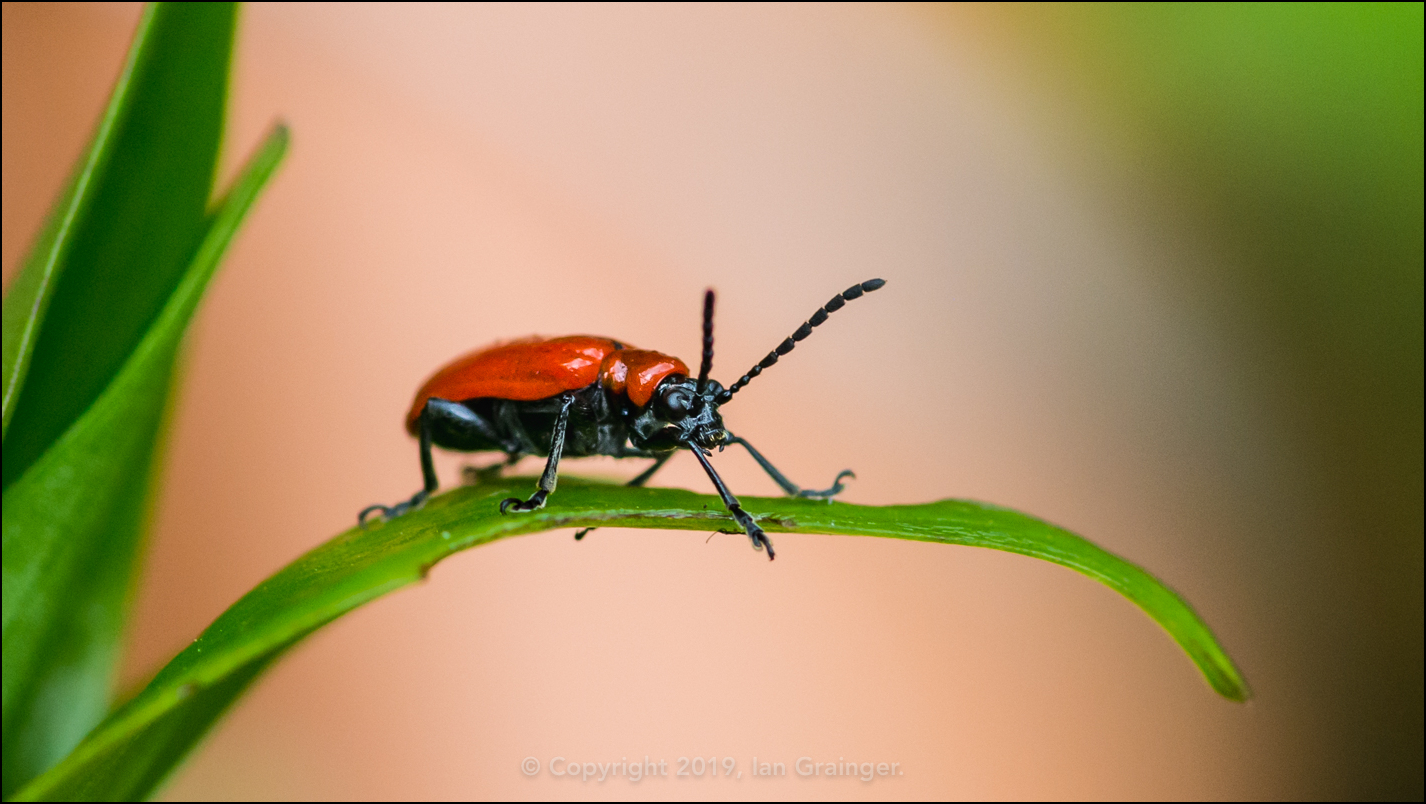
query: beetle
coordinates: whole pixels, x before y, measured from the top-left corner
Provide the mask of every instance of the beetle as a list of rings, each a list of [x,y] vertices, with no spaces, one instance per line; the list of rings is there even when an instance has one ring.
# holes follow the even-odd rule
[[[652,458],[655,462],[626,485],[643,486],[678,449],[688,449],[701,464],[727,509],[758,551],[766,547],[770,561],[776,557],[770,540],[731,493],[708,460],[713,448],[742,445],[767,474],[790,496],[830,500],[844,490],[843,478],[855,476],[849,469],[839,473],[828,490],[807,490],[792,483],[747,441],[725,430],[719,408],[848,302],[885,285],[884,279],[873,279],[854,285],[835,296],[729,388],[712,379],[714,291],[704,293],[701,365],[695,381],[683,360],[662,353],[638,349],[615,339],[582,335],[546,339],[535,337],[497,344],[462,356],[435,373],[419,390],[405,419],[408,432],[418,438],[424,487],[409,499],[392,506],[371,505],[359,513],[360,525],[377,511],[388,520],[422,505],[439,486],[432,459],[432,446],[463,452],[502,451],[510,464],[526,454],[548,458],[536,491],[528,499],[508,498],[500,502],[500,513],[538,511],[555,490],[561,457],[601,456]],[[575,534],[581,540],[592,527]]]

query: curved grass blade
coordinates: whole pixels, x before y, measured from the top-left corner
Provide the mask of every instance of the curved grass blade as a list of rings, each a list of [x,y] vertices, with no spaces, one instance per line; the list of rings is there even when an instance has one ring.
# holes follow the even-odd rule
[[[205,216],[221,136],[235,14],[233,3],[186,6],[162,4],[145,7],[127,57],[91,141],[4,301],[3,389],[4,407],[3,485],[5,489],[4,568],[3,791],[7,794],[64,756],[106,714],[155,454],[154,442],[169,398],[167,364],[128,400],[124,416],[109,416],[110,438],[96,437],[94,461],[81,467],[72,451],[48,471],[76,470],[35,500],[11,493],[12,487],[78,423],[116,376],[180,280],[208,223]],[[72,515],[41,524],[46,507]]]
[[[136,64],[145,51],[154,20],[153,7],[146,7],[143,13],[125,62],[89,145],[62,195],[58,198],[3,302],[3,344],[0,348],[0,376],[0,432],[6,433],[26,379],[36,340],[74,237],[75,224],[94,197],[95,177],[107,163],[112,150],[117,124],[130,106]]]
[[[530,479],[514,479],[461,488],[432,499],[423,509],[369,529],[353,528],[301,557],[242,597],[170,663],[137,696],[98,726],[68,758],[18,793],[24,799],[138,798],[147,796],[259,671],[307,634],[356,607],[420,579],[434,564],[454,553],[503,538],[557,528],[607,526],[709,530],[733,525],[716,498],[675,489],[628,488],[562,477],[559,493],[544,510],[518,516],[500,516],[498,501],[529,488]],[[745,504],[769,532],[825,533],[889,537],[1000,549],[1062,564],[1103,582],[1140,606],[1179,642],[1220,695],[1240,702],[1250,695],[1245,681],[1207,627],[1187,603],[1145,571],[1075,535],[1024,514],[979,503],[951,500],[919,505],[873,507],[787,498],[745,498]]]
[[[125,64],[87,151],[4,302],[3,453],[0,484],[7,488],[97,399],[130,355],[179,281],[203,233],[222,135],[236,10],[233,3],[158,3],[145,9]]]
[[[279,164],[289,139],[281,126],[271,134],[214,215],[185,275],[127,363],[91,407],[3,494],[3,681],[5,716],[5,773],[19,775],[13,757],[30,764],[49,759],[36,773],[60,758],[104,712],[121,615],[120,607],[137,543],[136,532],[114,533],[117,528],[136,525],[144,500],[144,489],[176,355],[190,319],[229,242],[258,193]],[[62,734],[35,747],[24,741],[26,723],[38,730],[53,729],[60,718],[80,729],[55,757],[42,756]],[[37,701],[56,704],[36,712]],[[98,700],[74,700],[78,692]],[[83,670],[89,673],[77,682],[73,676]],[[112,598],[96,598],[102,593],[116,593]]]

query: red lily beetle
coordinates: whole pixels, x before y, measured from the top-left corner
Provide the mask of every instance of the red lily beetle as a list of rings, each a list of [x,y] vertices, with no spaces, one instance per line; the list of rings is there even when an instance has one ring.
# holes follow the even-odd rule
[[[691,379],[687,365],[674,356],[638,349],[613,339],[592,336],[536,337],[491,346],[460,357],[433,375],[417,393],[406,419],[407,430],[419,439],[424,488],[408,500],[392,506],[372,505],[358,515],[362,525],[375,511],[390,519],[422,505],[439,486],[431,455],[432,445],[455,451],[502,451],[513,462],[523,455],[548,456],[536,493],[526,500],[507,498],[499,504],[502,513],[539,510],[555,490],[560,458],[596,455],[650,458],[655,462],[627,484],[641,487],[680,448],[686,448],[698,459],[730,513],[760,551],[765,545],[771,561],[775,556],[770,540],[725,485],[708,460],[712,449],[739,443],[788,495],[829,500],[843,490],[842,478],[855,475],[849,470],[840,472],[828,490],[804,490],[791,482],[748,442],[725,429],[719,411],[741,388],[788,353],[845,303],[884,286],[884,279],[871,279],[836,295],[728,389],[709,378],[713,355],[714,291],[708,290],[704,297],[702,358],[697,380]],[[577,540],[593,529],[578,532]]]

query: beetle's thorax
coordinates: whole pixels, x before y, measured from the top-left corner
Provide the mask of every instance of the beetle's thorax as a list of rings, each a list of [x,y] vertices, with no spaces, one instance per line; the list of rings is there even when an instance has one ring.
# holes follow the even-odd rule
[[[729,438],[718,410],[722,386],[715,381],[710,381],[699,395],[696,382],[686,376],[674,375],[664,380],[645,407],[634,411],[629,426],[631,443],[638,449],[663,450],[686,446],[710,449],[721,446]]]

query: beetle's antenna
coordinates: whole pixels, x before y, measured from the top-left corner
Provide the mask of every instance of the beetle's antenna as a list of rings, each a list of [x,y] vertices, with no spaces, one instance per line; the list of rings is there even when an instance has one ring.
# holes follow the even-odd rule
[[[709,287],[705,293],[703,311],[702,334],[702,354],[699,375],[697,379],[696,395],[701,397],[707,385],[712,366],[714,339],[713,321],[715,300],[715,291]]]
[[[797,342],[809,336],[813,328],[819,326],[827,320],[829,314],[842,308],[846,302],[861,297],[864,293],[877,290],[885,284],[885,280],[877,278],[857,284],[838,294],[818,310],[794,332],[722,394],[719,400],[720,404],[727,402],[736,392],[740,390],[763,371],[777,362],[780,356],[785,355],[794,349]],[[705,322],[705,332],[710,333],[705,336],[705,361],[711,361],[711,324]],[[706,311],[711,310],[711,290],[707,303]]]

